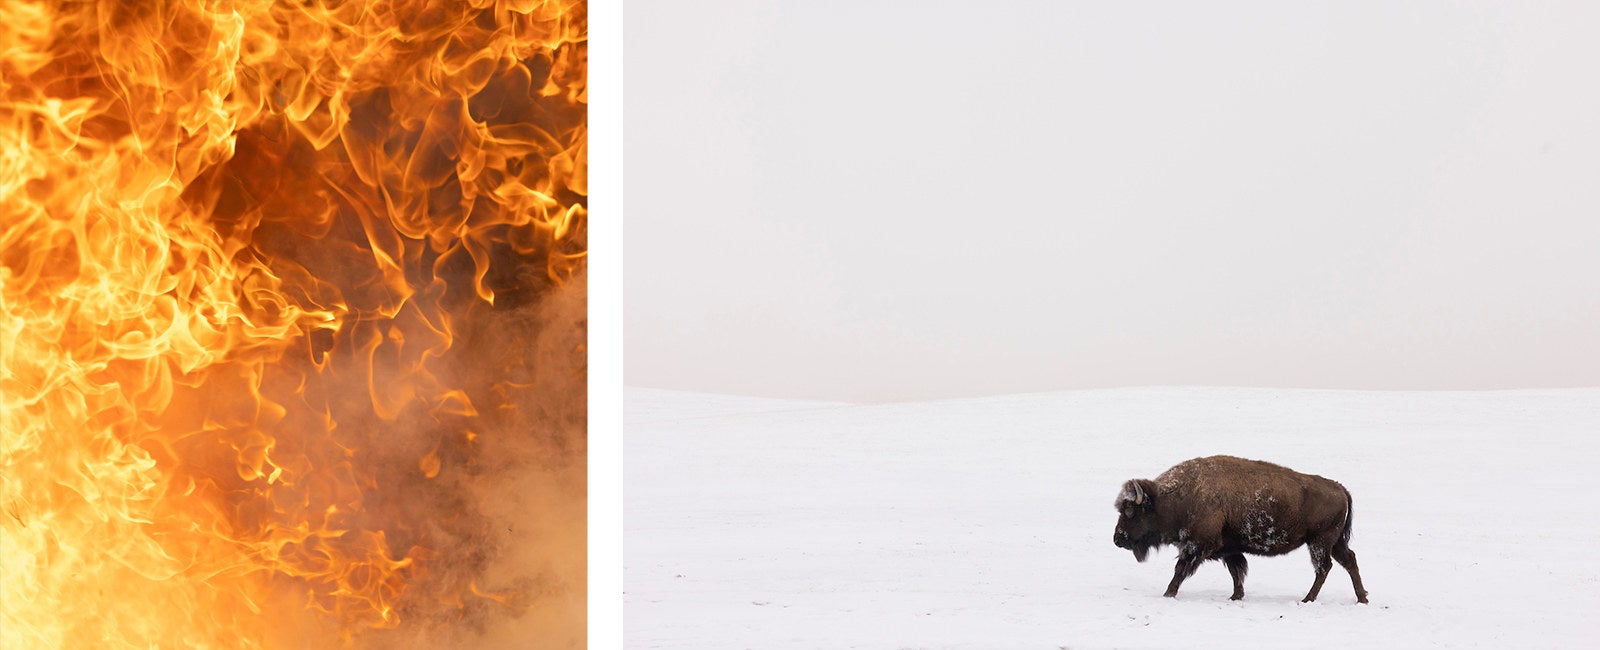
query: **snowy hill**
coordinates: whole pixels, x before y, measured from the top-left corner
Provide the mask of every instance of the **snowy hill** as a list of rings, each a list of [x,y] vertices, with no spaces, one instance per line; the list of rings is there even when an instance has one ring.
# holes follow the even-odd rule
[[[746,397],[637,387],[626,387],[624,394],[626,423],[630,425],[663,420],[680,420],[758,412],[762,413],[843,406],[847,403]]]
[[[625,635],[629,648],[888,648],[1597,647],[1600,634],[1600,566],[1589,556],[1600,531],[1600,500],[1592,489],[1600,456],[1600,389],[1427,393],[1190,388],[1083,391],[892,405],[799,404],[630,389],[626,394],[625,533]],[[1372,604],[1356,605],[1347,574],[1335,566],[1317,603],[1299,604],[1313,576],[1306,552],[1251,560],[1244,601],[1231,602],[1229,575],[1219,562],[1207,562],[1174,599],[1161,598],[1176,554],[1169,547],[1142,565],[1111,543],[1117,487],[1127,478],[1150,478],[1185,458],[1224,453],[1271,461],[1338,480],[1351,489],[1357,513],[1353,541]]]

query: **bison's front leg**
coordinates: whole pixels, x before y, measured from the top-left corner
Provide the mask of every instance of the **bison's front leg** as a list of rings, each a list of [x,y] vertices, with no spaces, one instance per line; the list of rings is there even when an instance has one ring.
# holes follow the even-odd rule
[[[1205,553],[1191,547],[1181,548],[1175,567],[1174,576],[1165,593],[1164,597],[1175,597],[1182,582],[1188,577],[1193,575],[1206,557]]]

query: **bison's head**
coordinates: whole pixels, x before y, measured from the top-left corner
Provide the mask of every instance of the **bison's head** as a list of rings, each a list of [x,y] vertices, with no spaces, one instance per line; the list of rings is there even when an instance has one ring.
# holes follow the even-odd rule
[[[1155,512],[1155,484],[1148,479],[1135,479],[1125,482],[1115,501],[1115,506],[1119,513],[1113,540],[1117,547],[1131,550],[1137,560],[1142,563],[1151,549],[1159,545],[1161,537]]]

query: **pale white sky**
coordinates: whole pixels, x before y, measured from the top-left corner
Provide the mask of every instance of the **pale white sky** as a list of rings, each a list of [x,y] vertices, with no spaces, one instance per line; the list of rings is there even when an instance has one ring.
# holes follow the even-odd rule
[[[1187,2],[664,0],[626,5],[624,376],[629,385],[767,396],[848,400],[916,399],[1124,385],[1236,385],[1398,389],[1463,389],[1600,385],[1600,36],[1600,3]]]

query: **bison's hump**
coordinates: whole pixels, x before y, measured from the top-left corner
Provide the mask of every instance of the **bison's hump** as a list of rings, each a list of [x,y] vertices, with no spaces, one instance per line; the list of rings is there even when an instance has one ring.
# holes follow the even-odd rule
[[[1236,487],[1241,489],[1250,488],[1290,481],[1298,482],[1312,477],[1273,463],[1225,455],[1218,455],[1193,459],[1177,464],[1154,479],[1161,493],[1192,490],[1203,486],[1213,488]]]

